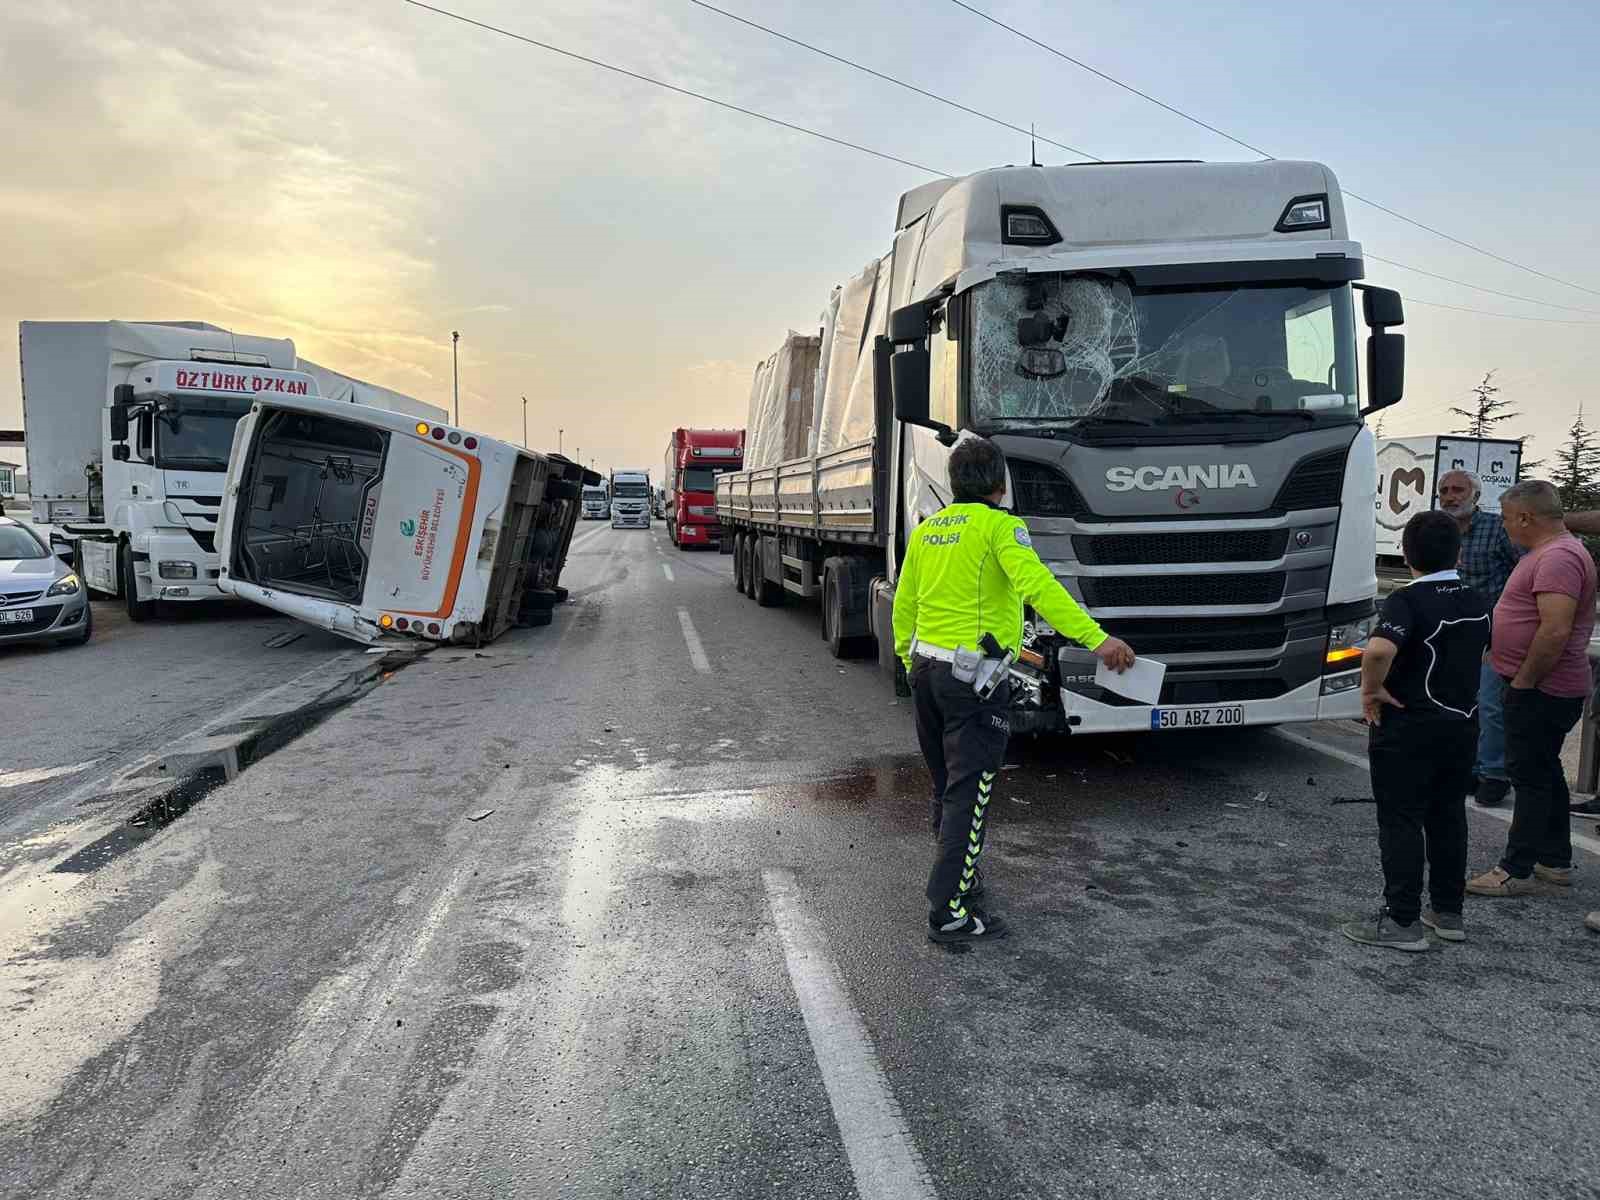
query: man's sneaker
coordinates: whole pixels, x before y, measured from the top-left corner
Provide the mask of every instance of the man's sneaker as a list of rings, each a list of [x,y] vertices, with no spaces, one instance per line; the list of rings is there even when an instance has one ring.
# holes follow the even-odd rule
[[[1575,816],[1600,816],[1600,796],[1595,796],[1587,799],[1569,804],[1569,813]]]
[[[939,925],[930,924],[928,935],[930,940],[939,943],[952,943],[996,940],[1007,935],[1010,931],[1003,919],[969,905],[964,918]]]
[[[1390,948],[1410,952],[1425,952],[1430,948],[1422,925],[1415,921],[1407,925],[1401,925],[1394,921],[1386,909],[1379,909],[1374,918],[1346,923],[1340,927],[1342,934],[1352,941],[1365,945]]]
[[[1534,868],[1534,874],[1539,880],[1560,887],[1570,887],[1572,883],[1572,867],[1561,868],[1548,866],[1541,864],[1536,864]]]
[[[1600,933],[1600,911],[1595,911],[1587,914],[1584,922],[1587,928],[1595,932]]]
[[[1481,807],[1497,807],[1504,803],[1510,791],[1510,784],[1508,780],[1489,777],[1481,779],[1475,791],[1476,803]]]
[[[1532,895],[1536,889],[1531,878],[1519,878],[1511,876],[1501,868],[1497,866],[1467,881],[1465,889],[1468,893],[1479,896],[1498,898]]]
[[[1422,924],[1433,931],[1442,940],[1454,942],[1465,942],[1466,936],[1462,915],[1458,913],[1447,913],[1428,909],[1423,911],[1420,918]]]

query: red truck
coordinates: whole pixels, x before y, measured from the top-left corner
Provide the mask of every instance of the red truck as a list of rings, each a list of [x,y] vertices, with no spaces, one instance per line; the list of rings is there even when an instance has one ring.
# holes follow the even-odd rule
[[[663,480],[667,528],[671,541],[681,549],[693,546],[720,547],[721,531],[717,516],[716,479],[722,473],[742,469],[745,432],[741,429],[693,429],[677,428],[671,435],[666,451]]]

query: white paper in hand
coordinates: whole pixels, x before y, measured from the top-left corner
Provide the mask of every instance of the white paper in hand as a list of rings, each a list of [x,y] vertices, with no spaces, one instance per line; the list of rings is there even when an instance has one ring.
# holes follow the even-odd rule
[[[1146,704],[1155,705],[1158,701],[1166,670],[1166,663],[1152,659],[1136,657],[1132,666],[1120,674],[1111,670],[1102,662],[1097,665],[1095,683],[1120,695]]]

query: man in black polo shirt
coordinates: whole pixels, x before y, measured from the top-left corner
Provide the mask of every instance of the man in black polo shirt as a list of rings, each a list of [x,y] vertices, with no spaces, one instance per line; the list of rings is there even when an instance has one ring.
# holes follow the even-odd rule
[[[1482,596],[1462,581],[1456,569],[1462,538],[1455,521],[1443,512],[1426,512],[1413,517],[1402,534],[1402,550],[1414,580],[1388,597],[1362,660],[1362,701],[1369,732],[1369,759],[1385,884],[1384,905],[1373,918],[1342,925],[1343,935],[1361,944],[1419,952],[1429,948],[1423,925],[1447,941],[1465,941],[1462,917],[1467,854],[1466,787],[1476,755],[1476,722],[1481,662],[1490,640],[1490,612]],[[1430,910],[1420,911],[1425,860],[1429,870]]]

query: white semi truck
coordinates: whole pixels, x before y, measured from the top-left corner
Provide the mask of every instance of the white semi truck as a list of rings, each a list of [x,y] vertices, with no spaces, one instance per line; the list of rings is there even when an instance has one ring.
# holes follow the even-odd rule
[[[399,393],[349,377],[297,357],[293,341],[238,334],[202,322],[24,322],[19,326],[24,421],[30,455],[33,521],[47,528],[57,551],[71,554],[90,589],[123,599],[133,620],[147,619],[159,601],[187,602],[221,597],[216,539],[218,510],[235,424],[259,395],[329,398],[434,418],[444,411]]]
[[[618,470],[612,472],[610,479],[611,528],[630,527],[649,528],[651,520],[651,487],[648,472],[644,470]]]
[[[316,397],[262,392],[237,424],[219,513],[220,586],[222,590],[359,642],[486,642],[515,625],[548,624],[554,606],[567,597],[558,583],[585,486],[598,483],[598,475],[559,455],[542,454],[430,420]]]
[[[824,312],[810,409],[773,399],[758,370],[750,423],[804,421],[809,430],[748,430],[747,444],[806,446],[810,452],[730,473],[718,479],[719,521],[732,532],[736,585],[762,604],[820,594],[822,634],[836,656],[875,645],[885,671],[897,670],[891,619],[895,582],[908,531],[950,500],[947,454],[960,428],[992,437],[1009,459],[1008,506],[1027,521],[1033,545],[1068,590],[1105,626],[1168,667],[1158,703],[1134,702],[1094,684],[1094,662],[1029,612],[1013,683],[1013,730],[1039,732],[1191,729],[1356,717],[1360,655],[1375,614],[1374,438],[1363,417],[1402,398],[1403,304],[1396,292],[1363,286],[1362,248],[1349,239],[1335,176],[1316,162],[1271,161],[1245,164],[1161,163],[1005,168],[930,183],[901,196],[890,251],[835,291]],[[1356,311],[1369,325],[1364,396]],[[768,362],[780,375],[798,352]]]

